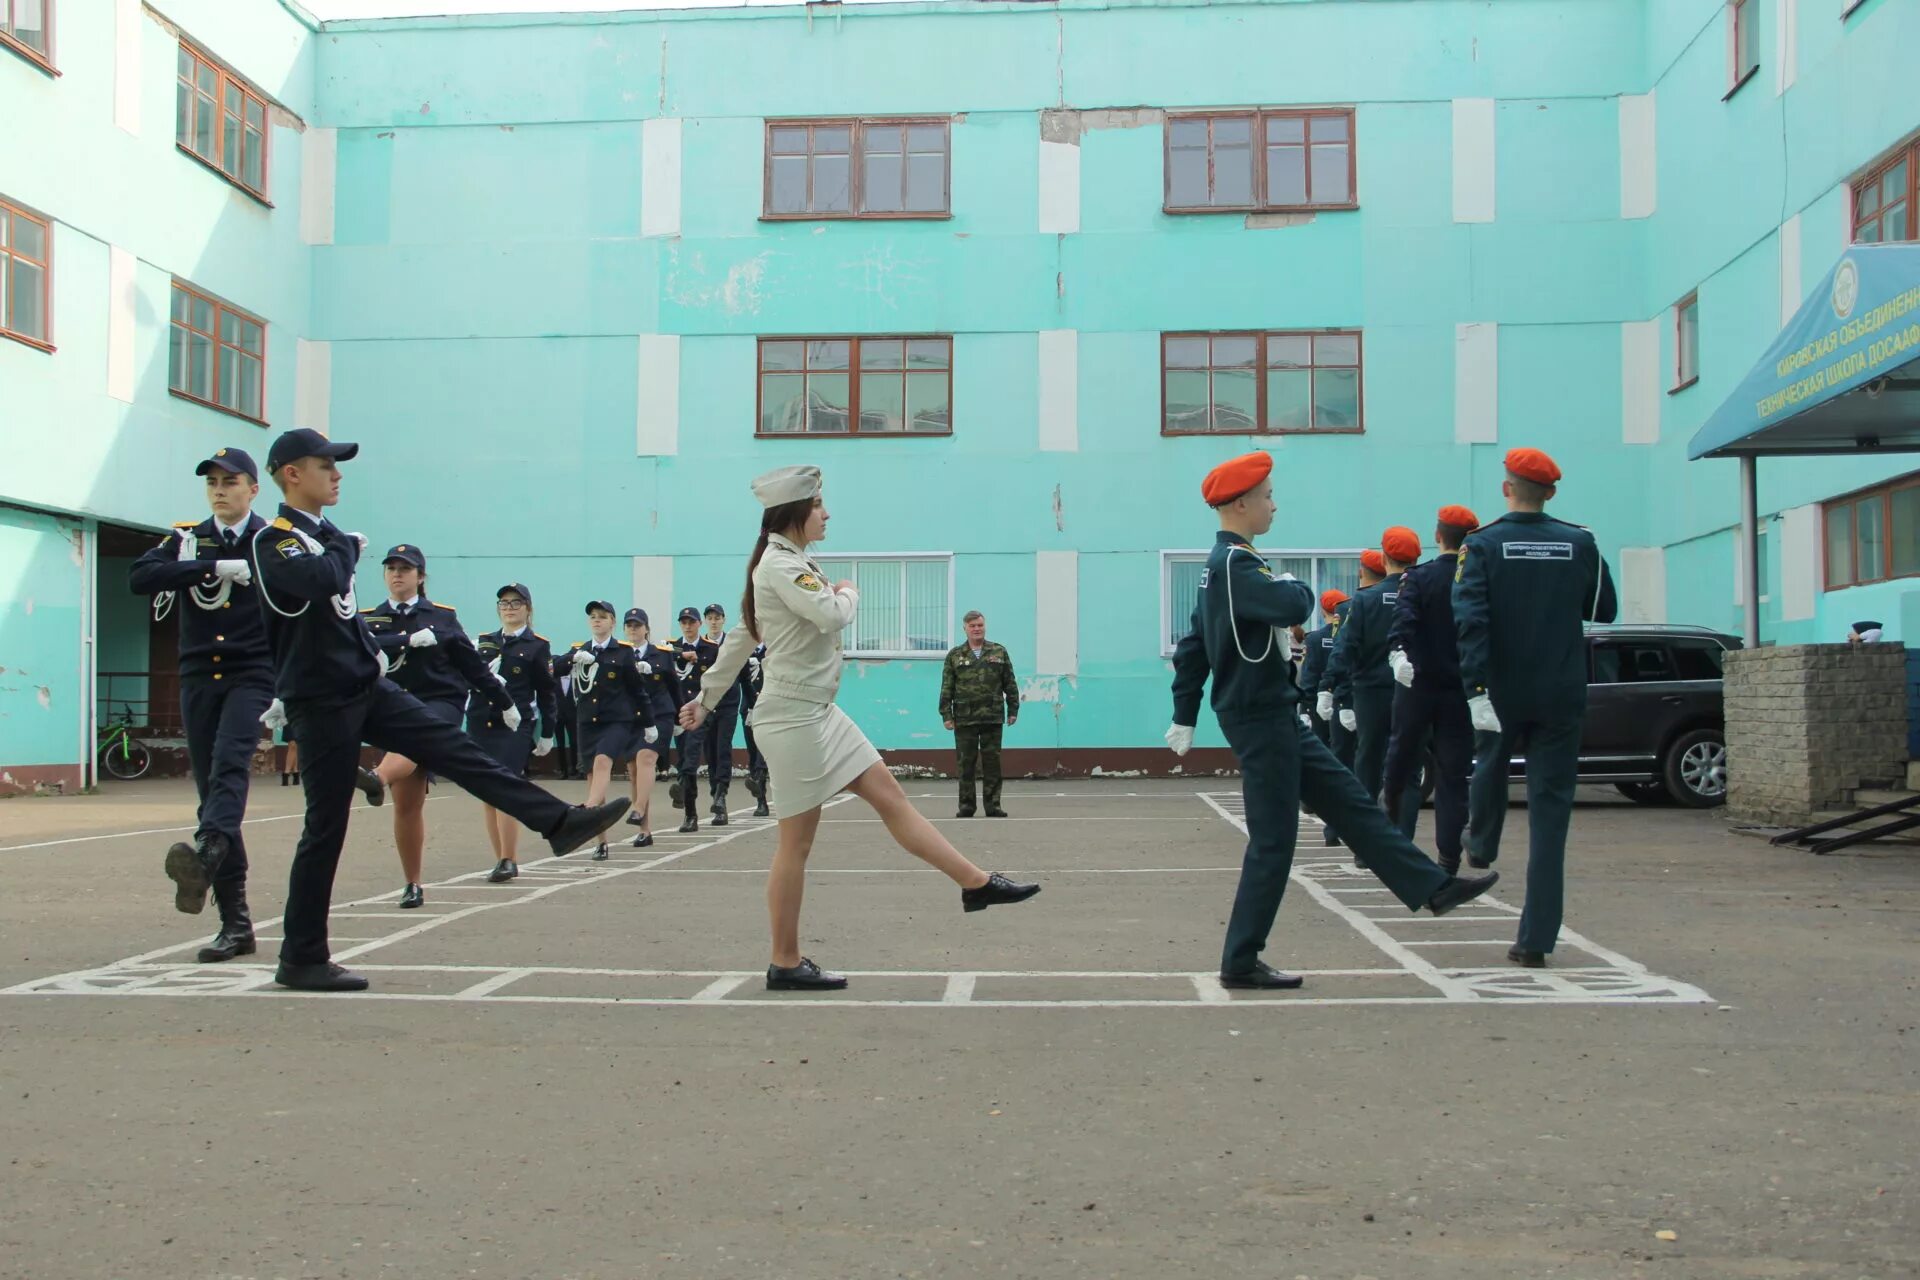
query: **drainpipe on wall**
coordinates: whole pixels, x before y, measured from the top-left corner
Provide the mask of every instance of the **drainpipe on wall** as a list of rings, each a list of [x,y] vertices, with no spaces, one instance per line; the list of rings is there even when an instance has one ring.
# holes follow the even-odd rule
[[[1741,534],[1743,549],[1741,568],[1743,579],[1743,642],[1748,649],[1758,648],[1760,638],[1759,607],[1760,590],[1758,560],[1757,489],[1757,460],[1753,455],[1740,456]]]
[[[80,704],[80,757],[83,790],[90,790],[98,786],[97,737],[98,721],[96,696],[97,684],[97,559],[98,525],[87,521],[79,530],[81,586],[80,596],[81,656]]]

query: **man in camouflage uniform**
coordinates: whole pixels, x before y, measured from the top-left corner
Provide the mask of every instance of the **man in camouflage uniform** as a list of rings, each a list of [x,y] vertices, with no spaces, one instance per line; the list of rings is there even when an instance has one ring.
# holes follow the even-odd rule
[[[959,763],[959,818],[974,817],[976,769],[981,776],[987,817],[1007,817],[1001,806],[1001,750],[1003,725],[1012,727],[1017,719],[1020,695],[1010,656],[1003,646],[987,641],[985,615],[973,610],[963,618],[968,642],[951,650],[945,661],[938,709],[946,728],[954,732]]]

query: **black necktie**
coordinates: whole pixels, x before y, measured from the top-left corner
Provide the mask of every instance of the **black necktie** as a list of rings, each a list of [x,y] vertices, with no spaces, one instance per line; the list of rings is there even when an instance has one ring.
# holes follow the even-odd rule
[[[402,618],[408,617],[413,609],[411,604],[402,603],[395,607],[395,611],[398,616]]]
[[[231,551],[236,549],[238,545],[238,541],[237,536],[232,529],[225,529],[223,532],[223,546],[226,550]]]

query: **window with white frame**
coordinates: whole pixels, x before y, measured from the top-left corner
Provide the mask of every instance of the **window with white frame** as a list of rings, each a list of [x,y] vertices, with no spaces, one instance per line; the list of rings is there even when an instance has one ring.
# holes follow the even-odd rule
[[[943,655],[955,644],[952,611],[952,556],[944,554],[871,555],[863,554],[820,558],[818,562],[829,581],[852,580],[861,596],[856,619],[843,635],[844,651],[848,657],[914,657]]]
[[[1358,589],[1359,551],[1312,551],[1260,549],[1258,553],[1269,561],[1276,574],[1289,573],[1312,588],[1316,601],[1314,614],[1302,625],[1310,630],[1324,624],[1316,604],[1320,593],[1335,588],[1351,596]],[[1200,579],[1210,553],[1206,551],[1168,551],[1162,553],[1162,656],[1171,655],[1176,644],[1190,632],[1192,615],[1197,602]]]

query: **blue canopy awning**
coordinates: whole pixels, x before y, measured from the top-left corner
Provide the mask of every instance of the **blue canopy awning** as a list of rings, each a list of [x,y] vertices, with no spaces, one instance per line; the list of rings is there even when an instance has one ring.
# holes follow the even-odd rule
[[[1802,455],[1920,450],[1920,244],[1852,245],[1734,392],[1695,435],[1687,450],[1690,461],[1710,457]]]

